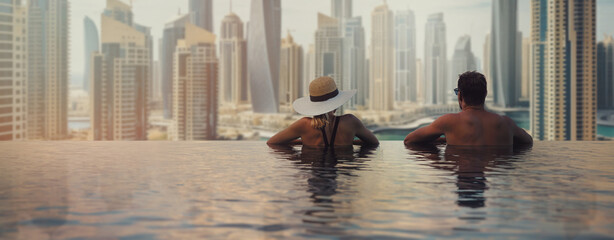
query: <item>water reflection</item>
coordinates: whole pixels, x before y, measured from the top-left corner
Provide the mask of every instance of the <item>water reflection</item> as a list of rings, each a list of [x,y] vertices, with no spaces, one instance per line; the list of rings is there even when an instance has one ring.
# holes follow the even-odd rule
[[[489,189],[486,174],[494,169],[514,169],[514,164],[517,160],[519,156],[530,150],[530,146],[522,147],[474,147],[425,144],[427,145],[414,145],[408,146],[408,149],[418,156],[418,160],[429,160],[428,165],[434,168],[450,171],[456,176],[457,198],[456,204],[460,207],[473,208],[480,208],[485,207],[486,203],[485,192]]]
[[[334,199],[335,193],[351,191],[352,187],[350,183],[344,184],[340,184],[339,177],[344,176],[351,178],[357,177],[356,172],[364,169],[368,166],[365,163],[376,148],[364,146],[354,148],[353,146],[325,150],[321,148],[316,148],[305,146],[300,147],[282,146],[271,146],[275,153],[284,159],[290,160],[300,169],[310,174],[307,178],[307,192],[310,193],[310,198],[313,206],[303,211],[303,222],[313,226],[307,228],[307,232],[314,234],[341,235],[345,234],[345,227],[339,225],[343,220],[351,217],[352,213],[347,211],[350,199]]]

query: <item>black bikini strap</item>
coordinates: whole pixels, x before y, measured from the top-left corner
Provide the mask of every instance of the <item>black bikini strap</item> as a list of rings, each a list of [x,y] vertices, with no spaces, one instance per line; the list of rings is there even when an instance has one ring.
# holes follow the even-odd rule
[[[335,121],[333,130],[331,140],[331,146],[334,147],[335,139],[337,131],[340,118],[341,117],[335,117]]]
[[[329,145],[325,130],[325,126],[321,128],[323,138],[325,146],[326,147],[330,146]]]

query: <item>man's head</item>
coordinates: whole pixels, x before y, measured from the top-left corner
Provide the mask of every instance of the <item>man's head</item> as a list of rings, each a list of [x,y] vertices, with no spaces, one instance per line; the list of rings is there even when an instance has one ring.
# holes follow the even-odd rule
[[[484,75],[478,72],[474,71],[467,71],[459,76],[458,85],[458,95],[459,105],[462,110],[463,105],[470,106],[480,106],[484,104],[487,93],[487,84]]]

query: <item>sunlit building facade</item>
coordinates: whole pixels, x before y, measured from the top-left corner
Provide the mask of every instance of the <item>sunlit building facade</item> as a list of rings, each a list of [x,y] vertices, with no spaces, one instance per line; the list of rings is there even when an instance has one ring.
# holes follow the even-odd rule
[[[28,26],[27,30],[28,54],[28,138],[33,140],[38,139],[56,140],[66,138],[68,133],[68,124],[67,119],[68,115],[69,65],[69,2],[65,0],[31,0],[28,5]]]
[[[28,12],[26,7],[18,0],[0,2],[0,8],[5,9],[11,8],[12,12],[0,12],[0,141],[19,140],[27,140],[27,99],[27,75],[28,71],[27,64],[27,49],[28,43],[26,40],[27,16]]]
[[[282,39],[280,61],[280,81],[279,90],[280,112],[292,112],[293,110],[292,103],[298,98],[303,90],[302,80],[303,74],[303,50],[301,46],[294,42],[293,37],[288,33],[286,38]]]
[[[131,7],[127,5],[122,5],[115,0],[107,0],[107,9],[101,16],[101,51],[94,54],[92,58],[92,71],[90,99],[91,107],[90,119],[92,128],[92,140],[147,140],[148,109],[151,67],[150,47],[148,43],[148,36],[133,25]],[[109,14],[118,12],[123,14]]]
[[[173,118],[171,128],[169,134],[171,140],[212,140],[216,139],[217,125],[218,97],[218,60],[216,54],[215,35],[212,33],[191,23],[186,23],[185,38],[178,41],[173,62]]]
[[[394,30],[393,23],[394,17],[392,11],[389,10],[388,6],[385,4],[377,7],[371,12],[372,23],[371,42],[370,77],[369,92],[370,100],[369,105],[371,110],[380,111],[384,111],[393,110],[394,106]]]
[[[596,87],[597,81],[595,27],[595,0],[532,0],[532,26],[533,92],[531,102],[531,127],[534,138],[541,140],[596,140],[596,125],[597,91]]]

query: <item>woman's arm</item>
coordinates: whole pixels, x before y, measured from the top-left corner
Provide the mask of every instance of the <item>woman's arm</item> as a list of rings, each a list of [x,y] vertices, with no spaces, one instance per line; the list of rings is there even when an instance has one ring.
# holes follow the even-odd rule
[[[379,145],[379,141],[376,137],[370,130],[365,127],[361,120],[357,118],[353,115],[349,114],[348,116],[350,116],[352,120],[354,127],[356,130],[356,135],[360,140],[362,142],[356,141],[354,141],[354,143],[358,143],[366,145],[372,145],[376,146]]]
[[[295,122],[287,128],[279,132],[272,137],[267,141],[267,144],[271,145],[288,144],[297,144],[297,139],[301,137],[301,135],[303,127],[302,127],[305,123],[307,118],[303,118]]]

